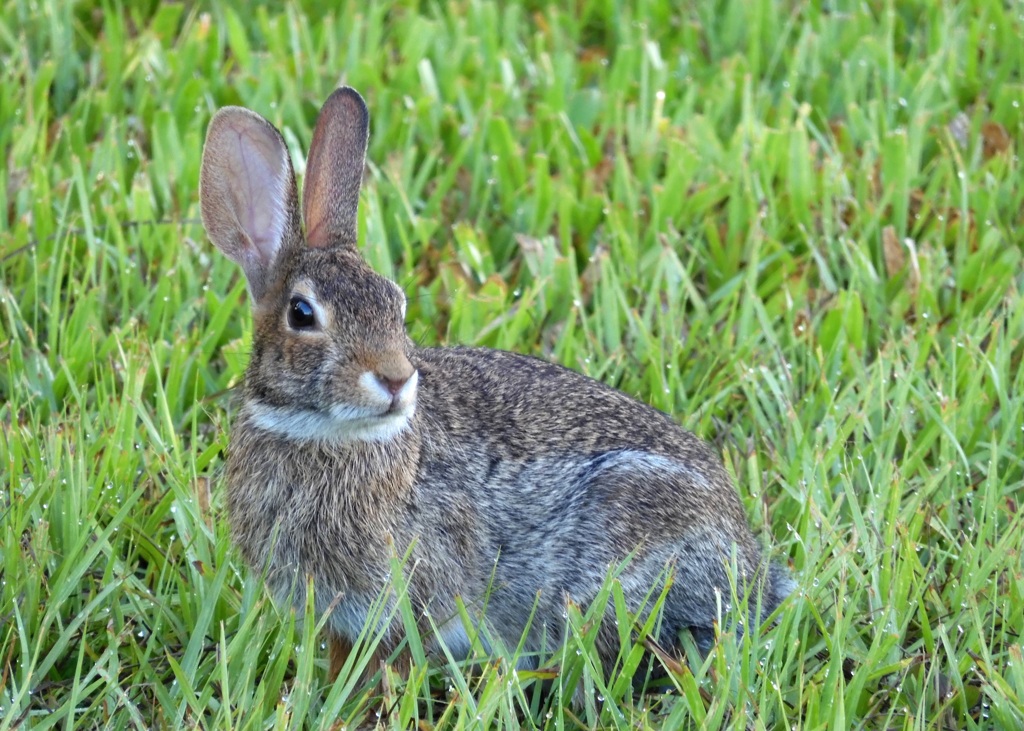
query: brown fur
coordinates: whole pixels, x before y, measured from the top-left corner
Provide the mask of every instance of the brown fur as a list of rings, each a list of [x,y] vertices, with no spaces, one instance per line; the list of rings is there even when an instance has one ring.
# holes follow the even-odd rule
[[[613,389],[554,364],[505,352],[465,348],[419,349],[411,343],[404,329],[404,296],[396,286],[368,268],[355,249],[358,193],[369,119],[360,96],[350,89],[338,89],[323,107],[310,152],[305,203],[307,242],[299,232],[295,185],[278,131],[251,112],[228,107],[212,120],[204,154],[201,195],[204,222],[214,244],[244,267],[254,302],[254,348],[231,437],[228,465],[228,509],[235,541],[249,565],[267,569],[267,581],[277,594],[303,605],[307,575],[312,577],[319,611],[333,611],[328,623],[332,677],[340,670],[379,595],[393,608],[389,579],[393,558],[410,555],[405,578],[416,615],[433,617],[441,636],[425,639],[435,655],[442,640],[456,653],[469,650],[455,605],[459,597],[490,636],[513,648],[526,630],[528,652],[543,652],[564,636],[563,608],[567,599],[585,605],[594,598],[610,567],[632,556],[619,581],[634,612],[668,567],[675,577],[663,609],[661,644],[676,649],[680,630],[689,629],[706,648],[733,581],[760,596],[764,615],[775,609],[792,586],[784,570],[765,561],[728,476],[709,447],[665,415]],[[385,633],[374,662],[389,656],[403,638],[400,620],[380,627]],[[603,631],[599,651],[609,667],[618,649],[616,632]],[[314,325],[292,323],[297,300],[315,311]],[[275,210],[257,210],[268,200]]]

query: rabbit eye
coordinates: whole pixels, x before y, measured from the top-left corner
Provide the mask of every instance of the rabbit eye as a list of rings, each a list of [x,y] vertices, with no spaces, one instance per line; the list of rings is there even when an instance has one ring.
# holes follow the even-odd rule
[[[313,308],[306,300],[299,297],[291,297],[287,314],[288,324],[292,329],[301,330],[310,329],[316,326],[316,320]]]

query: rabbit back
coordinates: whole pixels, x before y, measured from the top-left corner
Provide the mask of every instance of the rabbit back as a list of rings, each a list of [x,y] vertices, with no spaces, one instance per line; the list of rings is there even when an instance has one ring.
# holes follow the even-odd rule
[[[416,490],[428,501],[431,495],[455,492],[477,517],[474,527],[475,553],[483,559],[474,571],[489,582],[488,614],[495,625],[521,628],[539,591],[541,598],[536,617],[557,638],[567,597],[584,605],[597,594],[612,567],[626,561],[620,581],[634,610],[668,568],[673,577],[663,614],[666,639],[685,628],[709,630],[730,602],[732,581],[740,592],[755,589],[764,615],[772,612],[792,588],[784,572],[767,564],[748,526],[745,510],[723,467],[707,445],[663,413],[616,390],[566,368],[533,358],[488,349],[448,348],[419,351],[422,452]]]

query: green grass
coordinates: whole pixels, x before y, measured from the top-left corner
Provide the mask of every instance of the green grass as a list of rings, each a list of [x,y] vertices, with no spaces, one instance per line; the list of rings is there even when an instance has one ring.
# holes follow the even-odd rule
[[[0,731],[9,728],[312,728],[378,722],[390,727],[659,727],[938,729],[1024,727],[1024,517],[1024,304],[1023,295],[1024,6],[995,0],[807,3],[760,0],[672,3],[579,0],[569,12],[532,2],[336,3],[248,7],[1,0],[0,15],[0,474],[6,489],[0,511]],[[349,680],[326,688],[316,622],[275,607],[229,545],[221,475],[233,386],[244,370],[251,324],[241,273],[213,250],[198,222],[197,189],[204,128],[218,106],[245,104],[281,127],[299,168],[320,102],[342,80],[363,91],[372,113],[372,130],[360,228],[366,258],[409,293],[411,334],[422,343],[471,343],[541,355],[608,382],[666,411],[717,446],[758,528],[800,581],[776,626],[738,637],[728,630],[706,662],[694,657],[655,693],[633,694],[629,677],[644,668],[628,634],[621,675],[603,679],[588,660],[589,624],[579,616],[550,693],[499,657],[473,674],[445,662],[367,692]],[[578,681],[587,692],[582,706],[569,702]]]

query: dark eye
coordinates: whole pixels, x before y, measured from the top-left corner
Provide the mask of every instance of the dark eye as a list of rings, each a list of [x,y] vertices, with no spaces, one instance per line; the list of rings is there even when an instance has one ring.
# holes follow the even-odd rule
[[[291,298],[287,312],[288,324],[292,329],[301,330],[310,329],[316,326],[316,320],[313,308],[309,302],[297,296]]]

